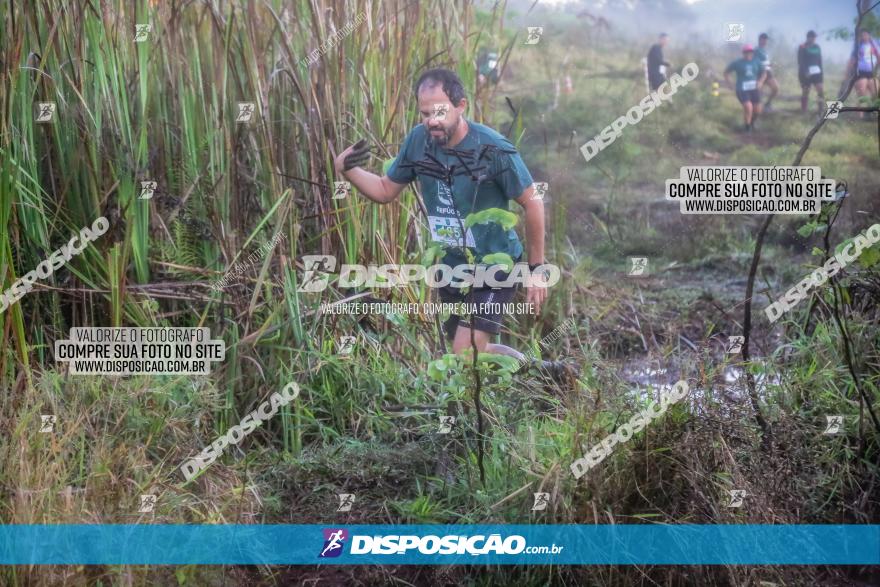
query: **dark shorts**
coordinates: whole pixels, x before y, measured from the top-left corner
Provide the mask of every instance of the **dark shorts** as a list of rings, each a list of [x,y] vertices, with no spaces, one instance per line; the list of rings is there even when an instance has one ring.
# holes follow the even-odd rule
[[[656,91],[663,83],[667,81],[664,76],[649,76],[649,86],[652,91]]]
[[[875,77],[874,76],[873,72],[867,71],[859,71],[857,75],[857,79],[872,79]]]
[[[741,103],[750,102],[754,104],[760,104],[760,91],[756,89],[747,91],[739,90],[738,89],[736,93],[737,97]]]
[[[475,304],[478,312],[462,315],[451,315],[443,325],[447,338],[453,340],[459,325],[470,328],[470,324],[473,319],[475,329],[492,334],[499,334],[504,314],[504,304],[511,303],[519,284],[501,288],[473,288],[468,292],[464,292],[459,288],[449,286],[439,289],[439,298],[442,303],[456,303]],[[488,304],[482,308],[481,304]],[[490,308],[489,304],[494,304]]]
[[[811,75],[801,80],[802,87],[807,87],[811,85],[819,84],[823,84],[823,73]]]

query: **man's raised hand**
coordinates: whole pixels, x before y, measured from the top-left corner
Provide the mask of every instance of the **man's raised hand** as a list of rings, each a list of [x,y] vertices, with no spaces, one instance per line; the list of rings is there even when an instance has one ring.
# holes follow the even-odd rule
[[[341,154],[342,162],[342,171],[344,172],[363,165],[368,161],[370,154],[370,146],[367,139],[361,139],[356,143]]]

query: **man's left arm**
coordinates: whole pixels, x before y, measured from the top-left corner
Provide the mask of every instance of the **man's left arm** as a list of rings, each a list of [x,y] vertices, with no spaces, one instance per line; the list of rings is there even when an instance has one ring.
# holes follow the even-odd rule
[[[535,197],[534,181],[519,153],[511,153],[500,159],[499,163],[503,166],[496,180],[507,200],[516,200],[525,210],[525,222],[526,254],[528,263],[533,266],[543,264],[545,260],[544,254],[545,220],[543,199]],[[535,313],[540,314],[540,308],[547,296],[547,287],[535,283],[544,281],[543,275],[537,274],[530,276],[526,290],[526,302],[534,304]],[[514,145],[504,145],[512,149]]]
[[[545,238],[545,216],[543,200],[534,197],[534,185],[529,185],[516,200],[523,208],[525,212],[525,231],[527,260],[530,266],[540,265],[545,262],[544,250]],[[540,309],[547,296],[547,287],[537,284],[537,281],[544,281],[543,275],[535,274],[530,277],[529,284],[526,288],[526,303],[534,304],[536,314],[540,315]]]
[[[544,255],[545,223],[544,205],[542,200],[534,197],[535,192],[534,185],[529,185],[516,200],[523,208],[525,212],[525,230],[527,259],[530,265],[542,264],[545,260]]]

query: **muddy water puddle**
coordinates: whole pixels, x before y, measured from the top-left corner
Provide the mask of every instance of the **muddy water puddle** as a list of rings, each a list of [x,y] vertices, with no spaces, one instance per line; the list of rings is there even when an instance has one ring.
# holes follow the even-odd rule
[[[677,381],[682,378],[686,379],[690,386],[689,400],[700,403],[704,400],[733,404],[748,403],[748,389],[744,370],[741,366],[733,364],[724,366],[723,370],[716,376],[710,387],[695,385],[693,373],[682,373],[681,365],[677,364],[670,367],[660,367],[650,364],[642,358],[625,362],[618,371],[622,380],[631,385],[633,397],[659,399],[661,394],[669,392]],[[759,398],[766,399],[771,389],[779,385],[781,381],[779,375],[769,370],[765,362],[758,360],[762,372],[755,375],[755,385]]]

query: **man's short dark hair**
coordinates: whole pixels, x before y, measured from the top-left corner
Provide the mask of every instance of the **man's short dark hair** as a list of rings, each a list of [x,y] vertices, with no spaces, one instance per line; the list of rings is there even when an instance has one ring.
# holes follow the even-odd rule
[[[808,38],[813,37],[813,38],[817,37],[817,35],[815,31],[811,30],[807,32],[807,36]]]
[[[457,106],[465,97],[465,93],[463,85],[457,74],[450,70],[443,68],[437,68],[426,71],[422,74],[414,86],[414,93],[417,100],[419,90],[424,83],[429,87],[434,87],[442,83],[442,89],[449,99],[453,106]]]
[[[768,39],[769,39],[769,35],[766,33],[761,33],[759,36],[759,40]]]
[[[668,34],[664,32],[659,35],[659,38],[667,38],[668,36]]]

